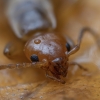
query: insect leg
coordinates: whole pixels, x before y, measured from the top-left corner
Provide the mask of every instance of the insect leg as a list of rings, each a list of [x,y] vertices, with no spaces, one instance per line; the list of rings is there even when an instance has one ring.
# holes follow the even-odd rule
[[[86,71],[88,70],[81,65],[76,62],[70,62],[69,65],[76,65],[81,69]]]
[[[65,81],[60,79],[57,79],[56,77],[49,75],[46,71],[46,77],[50,78],[51,79],[55,80],[62,83],[63,84],[65,84]]]
[[[68,56],[69,56],[77,52],[80,48],[81,43],[83,36],[86,31],[90,32],[96,40],[98,45],[100,46],[100,37],[91,29],[87,27],[85,28],[83,28],[80,33],[78,40],[77,45],[74,46],[72,50],[65,54]]]

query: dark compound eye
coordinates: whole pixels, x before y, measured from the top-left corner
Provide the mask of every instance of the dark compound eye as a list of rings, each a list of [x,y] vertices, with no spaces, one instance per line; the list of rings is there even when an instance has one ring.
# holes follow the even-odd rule
[[[32,62],[38,62],[39,60],[38,56],[34,54],[30,57],[30,58]]]
[[[69,44],[69,43],[66,43],[66,47],[69,52],[71,48]]]

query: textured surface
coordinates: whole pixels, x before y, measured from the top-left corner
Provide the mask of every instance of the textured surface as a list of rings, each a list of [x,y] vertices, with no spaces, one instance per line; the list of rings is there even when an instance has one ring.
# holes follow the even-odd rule
[[[100,52],[92,36],[88,34],[86,34],[83,39],[82,43],[81,48],[78,53],[77,53],[70,58],[70,61],[74,60],[75,61],[81,64],[86,68],[89,70],[86,72],[80,69],[76,66],[70,67],[68,75],[68,77],[66,77],[66,84],[64,84],[64,85],[54,81],[46,79],[42,70],[32,69],[31,68],[16,70],[6,70],[0,71],[0,100],[41,100],[70,100],[99,100],[100,98],[100,74],[99,70],[100,66]],[[66,34],[69,36],[76,42],[79,33],[82,28],[82,27],[89,26],[99,34],[100,34],[100,5],[99,7],[100,1],[98,0],[88,0],[80,1],[80,0],[76,2],[76,0],[64,0],[61,2],[62,0],[59,0],[59,2],[55,2],[59,8],[56,12],[57,16],[58,23],[58,27],[57,31],[62,34]],[[21,58],[16,58],[16,60],[10,60],[6,58],[3,54],[3,50],[6,44],[10,41],[19,41],[14,35],[10,27],[7,22],[7,21],[2,12],[0,15],[0,64],[16,63],[21,62],[28,62],[28,60],[23,56],[19,57]]]

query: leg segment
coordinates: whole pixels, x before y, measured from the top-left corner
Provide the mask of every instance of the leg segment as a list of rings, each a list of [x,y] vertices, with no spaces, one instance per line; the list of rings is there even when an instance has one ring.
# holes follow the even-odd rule
[[[55,78],[57,77],[51,76],[46,72],[46,77],[47,77],[51,79],[55,80],[62,83],[63,84],[65,84],[65,81],[60,79]]]
[[[98,45],[100,46],[100,38],[92,29],[88,28],[83,28],[81,31],[79,36],[77,45],[73,47],[73,49],[67,53],[66,51],[66,55],[69,56],[75,53],[80,49],[80,45],[84,34],[86,31],[90,32],[96,40]]]
[[[72,62],[68,64],[71,65],[76,65],[81,69],[86,71],[88,70],[76,62]]]

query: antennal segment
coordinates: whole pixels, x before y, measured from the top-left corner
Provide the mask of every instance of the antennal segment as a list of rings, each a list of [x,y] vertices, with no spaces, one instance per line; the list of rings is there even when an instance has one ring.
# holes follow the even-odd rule
[[[14,64],[0,65],[0,70],[7,69],[17,69],[31,67],[36,68],[40,68],[44,69],[47,65],[48,67],[48,65],[47,61],[42,61],[44,62],[38,62],[26,63]]]
[[[84,35],[84,33],[88,32],[87,31],[91,33],[95,39],[99,47],[100,47],[100,37],[97,35],[99,34],[97,34],[91,29],[87,27],[86,27],[82,29],[79,36],[78,40],[77,45],[76,45],[71,49],[73,50],[71,50],[67,53],[66,51],[66,55],[69,56],[77,52],[80,48],[81,42]]]

